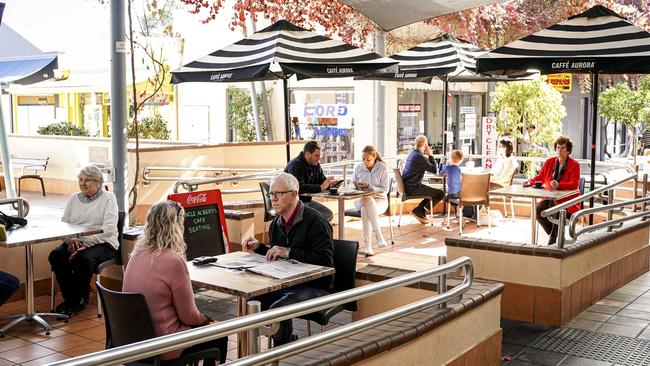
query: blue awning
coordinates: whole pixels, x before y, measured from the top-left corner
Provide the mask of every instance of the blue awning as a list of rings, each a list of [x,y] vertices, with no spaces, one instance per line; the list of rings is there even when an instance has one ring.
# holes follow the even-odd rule
[[[0,59],[0,83],[30,84],[48,79],[53,78],[53,70],[58,67],[58,58],[57,54],[41,54],[43,55],[15,58],[8,58]]]

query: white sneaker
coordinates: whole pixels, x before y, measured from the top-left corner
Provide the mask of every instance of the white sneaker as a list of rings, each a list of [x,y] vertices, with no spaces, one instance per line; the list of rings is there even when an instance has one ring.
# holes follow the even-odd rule
[[[381,242],[378,242],[377,244],[378,248],[383,249],[387,248],[388,246],[387,242],[385,241]]]
[[[374,252],[371,245],[370,244],[366,244],[365,247],[365,257],[373,256],[374,254]]]

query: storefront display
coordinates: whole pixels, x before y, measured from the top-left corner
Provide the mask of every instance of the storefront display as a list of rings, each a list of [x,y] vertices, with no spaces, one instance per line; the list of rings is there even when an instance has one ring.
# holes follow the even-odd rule
[[[354,101],[354,95],[353,90],[319,90],[295,89],[290,91],[291,104],[290,109],[293,128],[292,139],[297,140],[314,140],[320,142],[322,147],[321,154],[321,163],[327,163],[353,159],[353,155]]]

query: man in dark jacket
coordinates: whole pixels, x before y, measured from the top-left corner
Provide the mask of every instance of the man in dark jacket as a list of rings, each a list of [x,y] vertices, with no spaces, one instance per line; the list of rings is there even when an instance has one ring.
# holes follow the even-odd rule
[[[242,245],[244,251],[254,251],[259,254],[266,255],[267,259],[272,261],[281,258],[293,259],[306,263],[324,266],[333,267],[333,240],[331,226],[319,213],[299,201],[298,196],[299,184],[295,177],[287,173],[281,173],[271,181],[269,192],[270,199],[277,215],[273,221],[269,230],[270,246],[263,245],[257,240],[251,237],[247,238]],[[257,298],[261,303],[263,310],[289,305],[322,296],[327,294],[332,282],[332,277],[325,277],[307,283],[264,295]],[[278,346],[289,342],[297,338],[293,333],[292,319],[281,321],[278,331],[272,336],[274,345]]]
[[[438,202],[444,198],[444,191],[422,184],[422,180],[426,171],[433,173],[437,173],[437,164],[428,145],[427,137],[423,135],[418,135],[415,140],[415,149],[411,151],[406,160],[402,175],[407,195],[429,195],[433,201],[434,208]],[[422,223],[428,223],[425,213],[425,208],[431,207],[429,199],[423,199],[418,206],[410,212],[416,219]]]
[[[321,149],[317,141],[309,141],[304,145],[303,150],[298,156],[290,161],[285,168],[284,172],[291,174],[299,181],[299,194],[324,192],[336,186],[332,178],[326,178],[319,163],[321,156]],[[332,222],[333,214],[326,206],[312,200],[311,196],[300,195],[300,199],[305,205],[319,212],[328,222]]]

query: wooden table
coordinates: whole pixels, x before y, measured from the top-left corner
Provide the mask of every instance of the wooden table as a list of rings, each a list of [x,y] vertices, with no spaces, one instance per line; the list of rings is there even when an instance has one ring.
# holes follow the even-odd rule
[[[578,193],[580,192],[577,190],[549,190],[540,188],[528,187],[524,187],[520,185],[511,185],[511,186],[493,190],[488,192],[489,196],[520,197],[526,197],[531,199],[531,244],[537,245],[537,221],[536,207],[538,199],[545,200],[559,200]]]
[[[286,279],[275,279],[247,271],[231,270],[211,265],[203,266],[194,266],[190,260],[187,264],[192,286],[204,288],[232,295],[237,297],[237,306],[238,316],[243,316],[247,314],[247,301],[254,297],[288,288],[300,284],[335,274],[334,268],[328,267],[322,267],[318,270]],[[238,338],[238,351],[239,357],[246,356],[248,348],[248,338],[246,333],[239,333]],[[226,261],[248,254],[244,252],[233,252],[218,256],[219,261]]]
[[[26,274],[25,295],[27,306],[27,311],[25,314],[10,316],[2,319],[16,318],[0,330],[0,336],[2,336],[10,329],[19,323],[24,320],[30,321],[35,321],[46,330],[46,335],[50,334],[51,326],[41,316],[48,316],[67,317],[63,314],[53,313],[43,313],[35,312],[34,305],[34,279],[33,256],[32,246],[38,244],[55,241],[62,241],[67,238],[77,237],[102,233],[102,229],[91,229],[84,226],[71,224],[53,220],[40,220],[28,219],[28,224],[24,227],[11,230],[7,233],[7,241],[0,241],[0,246],[6,248],[25,247]]]
[[[356,199],[365,196],[373,195],[376,192],[372,190],[364,190],[354,194],[339,194],[333,195],[328,192],[315,193],[303,194],[313,197],[317,197],[322,199],[331,200],[338,200],[338,217],[339,221],[338,232],[338,239],[343,241],[345,234],[345,230],[344,226],[345,218],[345,200]]]

